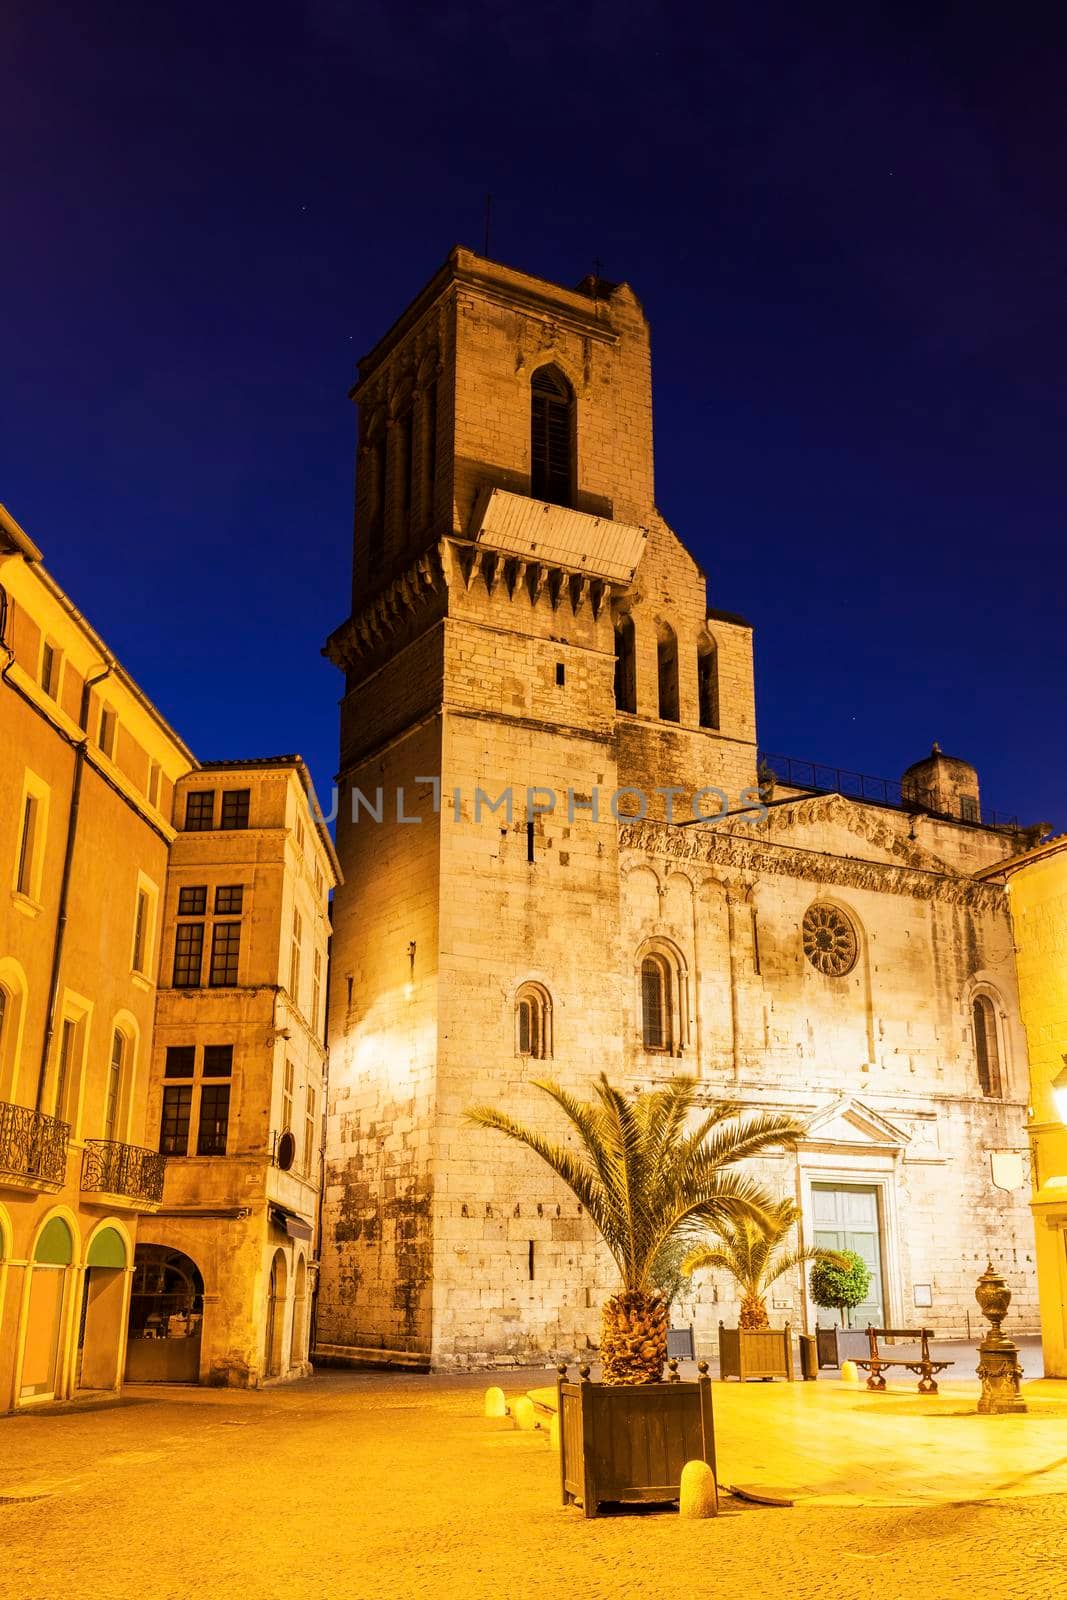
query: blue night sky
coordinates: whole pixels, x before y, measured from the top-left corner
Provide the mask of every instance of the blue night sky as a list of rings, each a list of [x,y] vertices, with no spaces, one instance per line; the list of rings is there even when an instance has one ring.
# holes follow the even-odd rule
[[[1067,437],[1066,41],[1052,10],[969,4],[723,5],[366,3],[57,5],[14,0],[5,9],[2,135],[4,380],[0,412],[0,497],[44,550],[48,565],[201,758],[301,750],[326,791],[334,769],[338,676],[318,650],[347,610],[352,496],[354,364],[457,242],[482,249],[485,191],[493,193],[492,256],[568,285],[594,268],[633,285],[653,325],[659,506],[709,572],[711,603],[755,622],[762,746],[894,778],[934,741],[978,764],[987,805],[1065,826],[1064,442]]]

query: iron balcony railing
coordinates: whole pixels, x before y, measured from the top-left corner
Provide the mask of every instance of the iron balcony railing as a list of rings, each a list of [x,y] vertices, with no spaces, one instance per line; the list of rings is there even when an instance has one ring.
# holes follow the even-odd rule
[[[162,1200],[166,1157],[155,1151],[114,1141],[88,1139],[84,1147],[80,1190],[84,1193],[103,1193],[158,1203]]]
[[[31,1108],[0,1101],[0,1174],[61,1186],[65,1180],[69,1129],[68,1124]]]
[[[859,799],[906,810],[928,809],[905,800],[899,780],[886,779],[828,765],[760,751],[759,759],[762,770],[769,769],[777,780],[788,787],[826,793],[835,792]],[[1018,817],[991,810],[983,806],[980,817],[952,819],[972,821],[986,827],[1020,829]]]

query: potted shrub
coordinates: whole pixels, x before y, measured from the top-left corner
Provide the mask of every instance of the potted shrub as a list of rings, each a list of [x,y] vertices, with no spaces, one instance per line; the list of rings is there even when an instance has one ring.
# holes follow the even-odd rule
[[[864,1334],[848,1332],[848,1313],[867,1298],[871,1282],[871,1272],[857,1252],[846,1250],[832,1255],[836,1258],[816,1261],[811,1270],[809,1285],[812,1298],[818,1307],[837,1310],[840,1320],[840,1328],[816,1329],[820,1365],[839,1365],[844,1357],[867,1354],[867,1341]]]
[[[720,1378],[766,1378],[778,1376],[793,1379],[790,1324],[781,1329],[771,1329],[765,1298],[774,1282],[807,1261],[843,1260],[837,1253],[813,1246],[789,1249],[786,1243],[801,1213],[790,1200],[781,1200],[763,1219],[742,1215],[719,1226],[716,1243],[697,1246],[685,1259],[682,1269],[689,1275],[708,1268],[727,1272],[737,1284],[741,1294],[739,1327],[731,1330],[719,1323]]]
[[[694,1383],[662,1382],[667,1346],[667,1302],[653,1275],[667,1245],[746,1215],[760,1220],[773,1213],[775,1202],[756,1181],[732,1169],[741,1161],[799,1137],[803,1126],[783,1114],[742,1114],[728,1105],[699,1110],[695,1081],[685,1077],[649,1092],[623,1093],[601,1075],[592,1101],[584,1101],[551,1081],[535,1083],[569,1119],[577,1144],[558,1144],[492,1105],[470,1108],[468,1119],[527,1145],[568,1185],[600,1233],[619,1270],[620,1288],[601,1308],[601,1382],[591,1383],[585,1367],[580,1384],[568,1383],[563,1370],[558,1384],[563,1499],[580,1503],[591,1517],[603,1501],[663,1500],[677,1497],[682,1465],[689,1459],[702,1458],[715,1466],[709,1387],[706,1376]]]

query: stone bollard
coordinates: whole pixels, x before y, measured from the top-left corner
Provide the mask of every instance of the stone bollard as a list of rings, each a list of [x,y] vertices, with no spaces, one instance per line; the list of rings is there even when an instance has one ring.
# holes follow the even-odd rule
[[[859,1370],[855,1362],[851,1360],[846,1360],[841,1364],[840,1375],[840,1380],[844,1385],[855,1386],[859,1384]]]
[[[516,1427],[523,1431],[534,1431],[537,1427],[536,1411],[533,1403],[528,1396],[523,1396],[516,1400],[512,1408],[512,1414]]]
[[[697,1519],[715,1517],[719,1511],[717,1485],[713,1470],[705,1461],[693,1460],[685,1464],[681,1472],[679,1503],[679,1514],[682,1518]]]
[[[484,1405],[484,1417],[493,1419],[502,1418],[507,1415],[507,1406],[504,1392],[502,1388],[494,1386],[486,1389]]]

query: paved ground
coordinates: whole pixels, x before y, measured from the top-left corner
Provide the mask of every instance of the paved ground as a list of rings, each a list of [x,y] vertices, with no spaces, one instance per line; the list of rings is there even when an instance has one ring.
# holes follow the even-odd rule
[[[635,1513],[588,1522],[558,1504],[558,1459],[541,1433],[520,1433],[480,1415],[484,1381],[334,1372],[299,1384],[250,1394],[205,1390],[135,1391],[122,1406],[74,1414],[24,1415],[0,1421],[0,1600],[275,1600],[422,1600],[554,1600],[759,1595],[760,1600],[928,1600],[943,1593],[973,1600],[1056,1600],[1067,1595],[1067,1495],[1040,1495],[996,1502],[873,1510],[809,1505],[777,1510],[727,1501],[717,1521],[683,1524],[674,1513]],[[787,1403],[784,1386],[750,1386],[725,1404],[767,1411]],[[793,1404],[834,1406],[836,1390],[795,1385]],[[509,1374],[504,1385],[513,1397],[549,1375]]]

